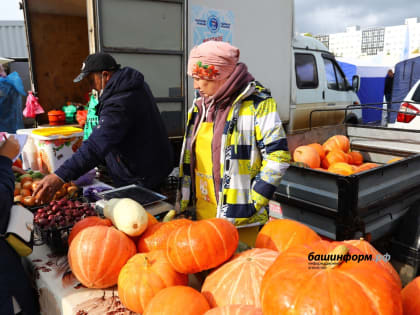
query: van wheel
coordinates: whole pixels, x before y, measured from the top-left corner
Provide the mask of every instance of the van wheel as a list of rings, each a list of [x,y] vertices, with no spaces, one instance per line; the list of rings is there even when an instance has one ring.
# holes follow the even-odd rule
[[[359,123],[357,118],[355,114],[350,114],[348,115],[347,115],[344,121],[345,124],[352,124],[354,125]]]

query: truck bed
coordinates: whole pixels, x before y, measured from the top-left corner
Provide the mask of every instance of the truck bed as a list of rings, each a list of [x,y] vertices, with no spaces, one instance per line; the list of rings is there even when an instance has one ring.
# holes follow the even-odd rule
[[[291,153],[299,145],[315,142],[323,143],[327,138],[335,134],[343,134],[349,137],[352,149],[360,151],[366,161],[382,164],[394,157],[400,156],[405,158],[392,164],[384,164],[379,167],[361,173],[345,176],[325,172],[296,166],[290,166],[276,191],[273,199],[281,203],[283,217],[297,220],[308,225],[322,235],[332,239],[341,240],[364,236],[374,241],[391,232],[404,214],[420,199],[420,133],[416,131],[400,130],[390,130],[385,128],[368,126],[342,126],[317,128],[305,133],[290,135],[288,139]]]

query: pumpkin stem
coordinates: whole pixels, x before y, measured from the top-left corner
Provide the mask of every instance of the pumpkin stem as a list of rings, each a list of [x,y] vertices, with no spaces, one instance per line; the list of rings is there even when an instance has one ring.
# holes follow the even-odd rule
[[[336,259],[331,259],[331,258],[328,260],[327,269],[333,269],[340,265],[341,264],[343,260],[343,256],[347,254],[349,252],[349,248],[344,245],[340,245],[336,247],[330,252],[328,253],[329,257],[333,257]],[[336,258],[339,257],[339,259]]]

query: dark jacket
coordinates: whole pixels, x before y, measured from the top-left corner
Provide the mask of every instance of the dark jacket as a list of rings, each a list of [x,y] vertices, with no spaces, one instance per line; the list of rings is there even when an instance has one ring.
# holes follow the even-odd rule
[[[384,95],[390,95],[392,94],[393,82],[393,77],[391,77],[387,75],[385,79],[384,91]]]
[[[25,314],[37,314],[35,303],[35,296],[29,281],[26,277],[21,261],[20,257],[15,251],[4,239],[0,237],[0,315],[13,315],[12,296],[14,296]],[[10,214],[10,210],[12,206],[14,193],[14,175],[11,169],[12,163],[10,159],[0,156],[0,234],[5,233],[9,220]]]
[[[121,186],[135,183],[139,183],[152,188],[162,182],[173,168],[173,159],[171,146],[163,122],[151,91],[142,74],[132,68],[126,67],[113,74],[106,86],[97,106],[97,113],[99,117],[99,122],[88,139],[83,144],[78,151],[57,170],[56,174],[65,181],[76,179],[97,165],[105,163],[116,186]]]

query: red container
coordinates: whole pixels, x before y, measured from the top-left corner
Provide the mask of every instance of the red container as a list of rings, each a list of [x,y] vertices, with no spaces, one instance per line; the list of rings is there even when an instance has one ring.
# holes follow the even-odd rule
[[[53,110],[48,112],[49,124],[50,125],[64,125],[66,121],[65,112],[60,110]]]

